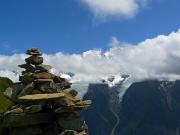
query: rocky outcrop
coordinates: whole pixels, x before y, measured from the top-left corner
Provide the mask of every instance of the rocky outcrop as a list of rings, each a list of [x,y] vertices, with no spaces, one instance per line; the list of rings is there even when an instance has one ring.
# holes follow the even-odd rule
[[[86,124],[84,120],[79,116],[79,112],[86,109],[91,106],[91,101],[87,100],[83,102],[78,95],[77,91],[71,88],[71,84],[65,79],[50,73],[51,66],[43,64],[43,59],[42,55],[37,48],[33,48],[26,53],[31,56],[25,59],[26,64],[19,65],[19,67],[25,69],[22,73],[22,76],[19,77],[20,82],[14,83],[12,87],[7,88],[3,94],[15,104],[4,113],[0,123],[0,134],[5,135],[88,135],[88,129]]]
[[[89,134],[92,135],[109,135],[112,133],[112,129],[113,129],[117,122],[117,120],[115,116],[111,110],[112,105],[110,102],[111,97],[110,92],[111,89],[109,88],[107,84],[90,84],[88,90],[89,91],[85,94],[84,99],[90,99],[93,101],[92,106],[92,108],[85,112],[84,113],[85,118],[89,128]]]

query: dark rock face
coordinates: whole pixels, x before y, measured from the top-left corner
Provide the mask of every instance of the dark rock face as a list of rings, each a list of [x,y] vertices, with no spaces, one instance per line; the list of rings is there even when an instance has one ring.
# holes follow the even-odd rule
[[[118,105],[120,106],[118,113],[118,116],[120,120],[119,124],[115,130],[114,135],[179,135],[180,133],[180,102],[180,81],[171,82],[163,81],[150,80],[148,81],[144,81],[135,83],[130,86],[124,96],[121,103],[114,104],[115,106]],[[109,88],[104,85],[90,85],[89,90],[85,97],[86,98],[93,100],[92,109],[86,112],[85,113],[86,118],[89,128],[90,135],[112,135],[111,132],[116,120],[111,110],[113,104],[108,104],[111,98],[109,92]]]
[[[130,135],[135,134],[142,135],[146,134],[147,135],[173,135],[176,133],[176,129],[178,125],[178,122],[176,118],[175,112],[176,111],[170,107],[173,106],[172,102],[168,101],[169,99],[170,101],[169,96],[173,98],[171,94],[174,90],[175,89],[177,89],[177,83],[168,88],[162,87],[163,82],[155,81],[143,81],[145,82],[134,83],[127,91],[123,98],[121,110],[119,114],[121,121],[119,125],[118,129],[115,134],[124,135],[122,134]]]
[[[111,111],[111,107],[109,102],[110,98],[109,89],[108,85],[102,84],[90,84],[89,87],[89,89],[87,93],[84,97],[84,99],[89,99],[93,101],[91,109],[88,110],[84,115],[85,115],[85,119],[88,125],[90,135],[110,135],[112,129],[115,124],[116,120],[114,115]]]

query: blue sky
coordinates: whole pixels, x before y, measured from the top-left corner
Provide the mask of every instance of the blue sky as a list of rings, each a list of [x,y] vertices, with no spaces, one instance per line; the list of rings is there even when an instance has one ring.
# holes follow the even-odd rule
[[[80,53],[91,49],[98,48],[105,50],[109,49],[108,43],[111,42],[111,38],[114,37],[121,41],[135,44],[149,38],[152,38],[162,34],[167,35],[173,31],[177,31],[179,29],[180,21],[180,0],[146,0],[148,1],[146,6],[139,9],[138,13],[133,17],[128,19],[124,17],[114,15],[103,18],[96,16],[92,9],[87,8],[90,5],[84,3],[79,0],[9,0],[0,0],[0,54],[10,55],[14,53],[22,53],[29,48],[33,47],[37,47],[46,53],[52,53],[61,51],[67,53]]]

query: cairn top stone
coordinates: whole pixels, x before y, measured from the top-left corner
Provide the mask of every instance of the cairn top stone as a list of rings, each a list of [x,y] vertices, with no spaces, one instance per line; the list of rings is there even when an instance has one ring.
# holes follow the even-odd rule
[[[38,51],[38,48],[31,48],[31,51]]]
[[[38,48],[33,48],[31,49],[26,51],[26,54],[31,55],[37,55],[41,56],[42,54],[43,53],[39,52]]]

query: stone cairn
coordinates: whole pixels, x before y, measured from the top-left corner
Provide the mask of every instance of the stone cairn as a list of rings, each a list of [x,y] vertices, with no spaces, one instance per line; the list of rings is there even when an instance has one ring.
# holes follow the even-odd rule
[[[80,115],[81,111],[90,107],[91,101],[87,100],[83,102],[78,95],[78,92],[72,88],[70,83],[65,79],[50,73],[51,66],[43,64],[43,59],[42,55],[36,47],[26,51],[26,53],[31,56],[25,59],[26,64],[19,65],[19,67],[25,69],[19,79],[20,82],[14,83],[12,87],[8,88],[4,93],[14,104],[8,111],[4,113],[4,118],[1,122],[3,123],[3,128],[1,128],[0,134],[5,135],[88,135],[87,125],[83,119]]]

